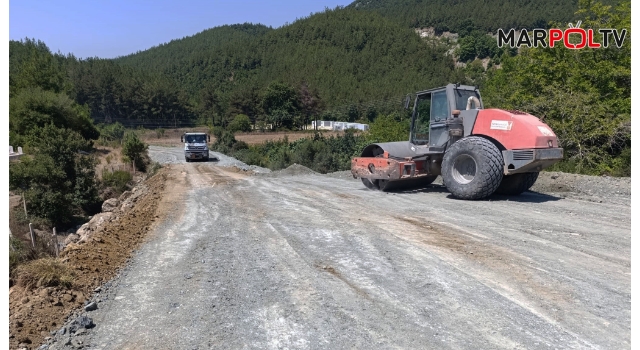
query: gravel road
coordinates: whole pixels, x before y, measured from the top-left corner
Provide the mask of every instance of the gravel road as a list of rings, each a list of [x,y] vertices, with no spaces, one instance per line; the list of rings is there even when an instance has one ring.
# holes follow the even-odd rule
[[[96,310],[89,313],[97,326],[89,331],[84,344],[93,349],[197,349],[218,348],[319,349],[368,348],[437,349],[611,349],[630,348],[630,200],[600,201],[529,192],[517,197],[494,197],[485,201],[455,201],[442,186],[400,193],[373,192],[344,174],[253,175],[226,165],[267,173],[267,169],[250,168],[235,159],[212,153],[219,161],[185,163],[180,148],[150,147],[151,158],[167,164],[183,179],[174,185],[175,208],[105,293]]]

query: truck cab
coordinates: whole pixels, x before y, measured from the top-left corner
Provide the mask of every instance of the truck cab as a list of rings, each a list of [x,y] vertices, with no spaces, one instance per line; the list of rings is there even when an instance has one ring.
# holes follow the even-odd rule
[[[209,158],[209,149],[207,143],[210,139],[209,135],[205,133],[185,133],[181,136],[181,140],[184,144],[184,153],[186,162],[189,162],[193,160],[203,160],[207,161]]]

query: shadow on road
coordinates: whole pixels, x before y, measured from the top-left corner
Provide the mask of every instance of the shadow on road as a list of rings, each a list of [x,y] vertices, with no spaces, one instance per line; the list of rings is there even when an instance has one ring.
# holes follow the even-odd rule
[[[485,199],[477,200],[480,201],[505,201],[523,203],[541,203],[562,200],[563,198],[536,192],[527,191],[519,195],[502,195],[494,194]],[[462,200],[457,198],[450,194],[447,198],[455,200]]]
[[[564,198],[531,191],[527,191],[519,195],[512,196],[504,195],[499,195],[495,194],[479,201],[507,201],[523,203],[541,203],[560,200]],[[436,185],[432,184],[425,187],[401,189],[401,188],[391,190],[386,193],[406,194],[417,193],[449,193],[449,192],[444,185]],[[450,194],[446,198],[456,200],[462,200]],[[364,190],[370,190],[365,188],[364,188]]]
[[[207,159],[192,159],[191,162],[219,162],[219,160],[218,158],[214,156]]]
[[[519,195],[514,196],[500,195],[493,195],[488,198],[489,200],[500,201],[508,201],[526,203],[541,203],[545,202],[556,201],[564,199],[564,198],[532,191],[527,191]]]

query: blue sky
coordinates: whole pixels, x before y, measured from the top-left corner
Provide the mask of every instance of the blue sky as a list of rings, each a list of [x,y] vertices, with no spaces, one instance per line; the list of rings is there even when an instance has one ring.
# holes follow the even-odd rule
[[[11,40],[19,40],[28,37],[44,41],[53,52],[71,53],[80,58],[92,57],[111,58],[136,52],[175,39],[195,34],[203,30],[220,25],[249,22],[278,27],[315,12],[321,11],[326,7],[333,8],[338,5],[345,6],[353,0],[293,0],[271,1],[245,0],[186,0],[178,1],[156,0],[110,0],[12,0],[9,4],[9,35]]]

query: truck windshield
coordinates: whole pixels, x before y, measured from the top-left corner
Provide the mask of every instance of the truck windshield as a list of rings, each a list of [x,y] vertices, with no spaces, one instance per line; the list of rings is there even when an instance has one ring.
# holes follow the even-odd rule
[[[186,135],[186,137],[185,139],[187,143],[205,143],[206,141],[206,135]]]
[[[463,90],[454,89],[456,97],[456,99],[455,97],[456,103],[456,109],[461,110],[466,110],[466,109],[468,98],[472,96],[478,98],[479,101],[480,97],[477,91]],[[475,109],[482,108],[484,107],[482,106],[475,106],[472,102],[471,108]]]

